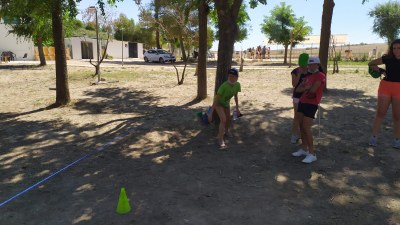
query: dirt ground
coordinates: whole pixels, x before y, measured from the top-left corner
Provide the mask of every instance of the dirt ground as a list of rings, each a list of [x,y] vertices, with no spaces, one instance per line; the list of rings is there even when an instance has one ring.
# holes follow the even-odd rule
[[[197,80],[191,68],[183,84],[178,87],[174,68],[168,64],[163,65],[126,62],[124,67],[110,63],[102,68],[107,81],[119,81],[98,85],[89,85],[95,78],[70,75],[71,106],[48,110],[43,109],[55,101],[55,74],[54,65],[38,68],[0,66],[0,212],[0,224],[9,225],[87,225],[112,225],[127,224],[150,225],[387,225],[400,224],[400,172],[399,167],[400,151],[392,148],[392,121],[390,112],[383,125],[378,147],[372,148],[367,145],[376,103],[376,92],[379,81],[368,76],[365,71],[354,73],[349,70],[340,74],[328,75],[328,91],[321,102],[321,116],[313,128],[316,141],[318,161],[310,165],[302,164],[301,159],[290,156],[299,147],[290,143],[290,131],[293,113],[292,108],[289,68],[261,64],[256,67],[246,66],[239,78],[243,89],[238,98],[243,116],[232,124],[233,136],[227,143],[229,148],[224,151],[218,149],[215,138],[217,130],[214,125],[202,125],[195,115],[211,104],[211,97],[201,102],[195,102]],[[120,190],[124,186],[133,211],[123,215],[115,213]],[[77,74],[94,71],[92,67],[69,63],[69,74]],[[213,93],[215,68],[210,66],[208,73],[208,94]],[[132,77],[107,77],[107,72],[132,73]]]

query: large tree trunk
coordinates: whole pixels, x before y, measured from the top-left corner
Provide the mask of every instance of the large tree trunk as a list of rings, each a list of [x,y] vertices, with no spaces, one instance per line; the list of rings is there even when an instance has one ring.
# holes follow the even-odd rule
[[[227,80],[228,70],[230,69],[232,62],[232,58],[234,47],[235,37],[238,33],[237,19],[240,7],[243,1],[244,0],[233,0],[232,6],[228,3],[232,1],[220,0],[214,0],[218,15],[219,34],[219,38],[218,55],[216,76],[214,93],[217,93],[219,87],[223,82]]]
[[[208,6],[206,2],[206,0],[200,0],[199,5],[199,52],[198,56],[197,75],[197,99],[200,100],[205,99],[207,96],[207,73],[206,69],[207,65],[207,11]]]
[[[42,37],[38,37],[37,42],[38,46],[38,50],[40,62],[40,66],[45,66],[47,64],[46,61],[44,54],[43,45]]]
[[[331,34],[331,27],[333,11],[335,5],[334,0],[324,0],[322,18],[321,32],[320,41],[319,55],[321,63],[321,65],[326,75],[327,75],[327,67],[329,50],[329,46]],[[327,88],[327,83],[325,83],[325,87],[324,89],[326,92]]]
[[[66,54],[64,42],[64,34],[62,14],[62,0],[54,0],[54,3],[52,11],[52,22],[53,26],[52,27],[55,50],[56,70],[56,102],[54,106],[58,107],[59,106],[64,106],[70,102],[70,97],[68,83],[68,78],[66,58]]]

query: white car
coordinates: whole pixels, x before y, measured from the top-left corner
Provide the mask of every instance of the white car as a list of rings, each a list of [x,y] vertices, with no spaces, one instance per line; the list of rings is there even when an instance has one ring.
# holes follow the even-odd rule
[[[153,62],[153,61],[162,63],[169,62],[175,62],[176,60],[175,56],[172,54],[162,49],[149,49],[151,50],[147,50],[144,54],[144,61],[147,62]]]

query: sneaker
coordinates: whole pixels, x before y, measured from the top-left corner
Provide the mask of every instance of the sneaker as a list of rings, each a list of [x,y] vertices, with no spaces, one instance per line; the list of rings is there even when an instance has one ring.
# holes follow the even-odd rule
[[[219,149],[223,150],[227,148],[228,147],[225,143],[224,141],[221,143],[219,143]]]
[[[377,137],[375,136],[371,136],[369,140],[369,146],[375,146],[373,147],[377,146]],[[400,142],[399,144],[399,149],[400,147]]]
[[[393,148],[400,149],[400,139],[397,139],[397,137],[394,141]]]
[[[289,141],[293,144],[296,144],[300,138],[295,135],[292,135],[291,137],[291,141]]]
[[[317,159],[316,155],[314,155],[310,153],[302,160],[303,163],[307,163],[308,164],[313,162],[317,160]]]
[[[307,150],[307,152],[301,148],[302,149],[297,150],[297,151],[292,153],[292,156],[296,157],[305,156],[309,154]]]

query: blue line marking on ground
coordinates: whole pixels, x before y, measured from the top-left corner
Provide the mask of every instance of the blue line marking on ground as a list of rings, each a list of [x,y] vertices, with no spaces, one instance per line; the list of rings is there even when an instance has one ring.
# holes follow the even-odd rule
[[[0,207],[1,207],[17,198],[22,195],[28,192],[39,185],[52,178],[63,171],[64,171],[69,168],[83,160],[94,154],[102,151],[108,146],[114,143],[123,138],[129,134],[134,130],[134,128],[130,128],[124,133],[116,137],[110,141],[101,146],[100,146],[93,151],[87,154],[71,163],[59,170],[43,179],[27,188],[26,189],[11,197],[5,201],[1,203],[0,202]]]

